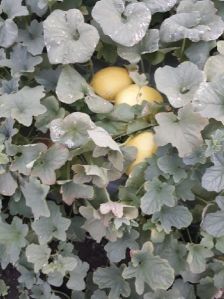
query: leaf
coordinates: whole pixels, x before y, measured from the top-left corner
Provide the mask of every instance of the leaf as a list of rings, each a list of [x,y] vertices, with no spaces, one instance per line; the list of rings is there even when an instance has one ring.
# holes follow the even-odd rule
[[[223,74],[224,73],[223,69],[224,65],[224,55],[222,55],[218,54],[220,55],[210,56],[208,59],[205,64],[204,69],[206,76],[208,81],[212,81],[217,77]]]
[[[165,173],[172,175],[175,183],[179,183],[179,182],[187,177],[187,174],[185,170],[184,169],[184,165],[182,161],[177,155],[173,154],[171,155],[165,155],[159,158],[157,162],[160,169],[161,170]]]
[[[71,104],[77,101],[78,100],[83,98],[88,88],[88,85],[84,78],[72,67],[68,65],[69,66],[64,66],[59,77],[56,89],[56,93],[60,101],[67,104]]]
[[[12,68],[12,73],[15,74],[17,74],[23,72],[30,72],[28,73],[34,72],[35,68],[35,66],[41,63],[42,61],[42,57],[38,56],[33,56],[27,51],[26,47],[23,46],[19,44],[18,44],[14,46],[12,51],[10,55],[10,60],[11,58],[10,65],[11,70]]]
[[[65,164],[69,157],[69,152],[67,148],[60,144],[54,144],[46,151],[41,153],[39,157],[35,160],[32,170],[31,175],[37,177],[39,177],[43,184],[49,185],[53,185],[56,181],[56,175],[55,170],[59,169],[60,168]]]
[[[85,289],[85,280],[84,280],[87,274],[88,269],[89,271],[89,266],[86,262],[82,262],[78,257],[77,261],[78,259],[77,265],[74,270],[72,270],[69,274],[69,279],[66,285],[68,288],[73,290],[80,291]]]
[[[224,272],[223,270],[219,272],[220,273],[215,274],[214,279],[214,285],[218,288],[222,289],[222,288],[224,284]]]
[[[114,41],[121,45],[129,47],[133,46],[139,42],[145,35],[151,20],[151,15],[150,11],[147,6],[143,3],[130,3],[125,8],[125,1],[121,0],[99,0],[95,5],[92,11],[92,15],[94,20],[100,25],[105,35],[107,35]]]
[[[20,146],[17,147],[17,152],[12,162],[10,167],[11,171],[17,171],[22,174],[26,175],[30,175],[31,171],[31,167],[32,168],[35,161],[41,154],[41,152],[46,151],[47,149],[46,145],[41,143],[36,143],[38,144],[31,144]]]
[[[26,4],[30,10],[30,11],[34,13],[40,17],[44,15],[46,12],[48,8],[48,3],[42,3],[45,1],[41,0],[26,0]]]
[[[88,185],[82,184],[77,184],[71,181],[70,181],[63,183],[61,187],[60,192],[62,195],[62,200],[68,205],[72,205],[75,200],[78,199],[92,199],[94,195],[94,191],[93,187]]]
[[[62,277],[66,275],[66,273],[73,270],[77,265],[77,260],[75,256],[71,257],[65,257],[59,254],[54,258],[55,259],[48,264],[43,265],[42,270],[43,273],[46,274],[56,273],[60,273],[62,276]]]
[[[224,110],[224,90],[223,86],[224,80],[224,74],[217,77],[211,82],[206,83],[202,83],[199,88],[193,101],[193,105],[195,109],[195,111],[199,113],[201,116],[209,118],[213,118],[217,120],[222,122],[224,125],[224,116],[223,118]]]
[[[202,185],[206,190],[211,191],[219,192],[223,190],[224,188],[224,168],[223,170],[224,162],[224,156],[222,152],[221,152],[214,155],[213,155],[212,159],[211,159],[214,165],[206,169],[206,170],[202,177]]]
[[[124,59],[134,64],[134,63],[138,63],[141,59],[141,55],[143,54],[156,52],[159,48],[159,30],[157,29],[149,29],[146,33],[142,40],[137,44],[131,47],[119,46],[118,47],[117,51],[119,56]]]
[[[106,225],[101,218],[101,216],[98,211],[91,207],[92,206],[84,207],[86,206],[81,206],[79,209],[80,214],[86,219],[86,220],[82,228],[86,230],[92,237],[94,239],[99,243],[101,240],[106,234],[106,229],[105,225]]]
[[[174,271],[166,260],[162,259],[158,256],[153,256],[153,248],[151,242],[146,242],[143,246],[141,250],[131,251],[131,261],[128,266],[124,270],[122,276],[126,279],[135,278],[135,286],[137,294],[141,295],[144,291],[144,285],[145,283],[150,286],[150,288],[154,290],[161,289],[168,289],[172,284],[174,280]]]
[[[37,234],[38,238],[40,244],[46,244],[54,238],[63,241],[67,240],[66,239],[66,232],[69,227],[71,223],[71,222],[68,218],[63,217],[58,206],[52,202],[48,204],[50,212],[50,216],[48,217],[39,217],[41,218],[35,220],[32,224],[32,228],[35,232]]]
[[[42,53],[44,46],[43,31],[43,27],[42,23],[38,23],[38,21],[37,20],[33,20],[30,25],[26,30],[20,30],[19,35],[19,39],[26,48],[27,48],[28,52],[35,56],[36,55],[38,55]]]
[[[122,273],[123,267],[119,268],[112,264],[110,267],[104,268],[99,267],[94,273],[93,275],[93,279],[94,283],[98,285],[100,289],[105,289],[103,288],[110,289],[110,291],[108,297],[108,299],[115,299],[120,298],[120,294],[121,295],[126,298],[127,297],[129,297],[131,291],[128,282],[125,281],[122,277]]]
[[[10,172],[5,172],[7,173],[0,174],[0,194],[4,195],[5,196],[12,196],[15,192],[17,188],[17,183],[16,181]]]
[[[42,69],[35,75],[35,79],[39,84],[43,85],[46,91],[55,91],[59,77],[59,76],[61,72],[61,68],[59,65],[58,67],[54,69],[48,68],[50,69],[44,68],[46,69]]]
[[[189,251],[187,258],[187,261],[189,265],[190,269],[193,273],[201,273],[205,271],[206,269],[206,259],[213,256],[213,252],[210,250],[204,247],[199,244],[189,244],[188,243],[187,248]]]
[[[186,282],[185,284],[184,281],[180,279],[178,279],[174,282],[173,289],[178,289],[181,295],[186,299],[196,299],[194,288],[194,286],[193,285]]]
[[[102,98],[94,94],[89,92],[89,96],[88,94],[85,98],[85,102],[90,110],[95,113],[100,113],[104,114],[112,112],[113,108],[114,107],[112,103],[109,102],[109,101]]]
[[[199,84],[204,81],[204,75],[202,71],[198,69],[198,67],[191,62],[187,61],[182,63],[176,68],[168,66],[161,67],[156,70],[155,75],[155,79],[156,85],[159,90],[166,95],[171,105],[176,108],[179,108],[191,102],[195,94],[199,87]]]
[[[222,34],[223,30],[224,24],[221,18],[216,13],[216,9],[212,1],[204,1],[196,2],[193,0],[182,0],[177,9],[177,14],[174,15],[166,19],[162,24],[160,30],[160,34],[162,42],[172,42],[187,38],[194,42],[197,42],[201,40],[208,41],[215,40]],[[206,18],[203,17],[206,11],[207,13]]]
[[[0,279],[0,295],[4,297],[3,298],[8,295],[9,286],[7,286],[4,280]]]
[[[4,21],[4,22],[0,20],[0,46],[6,48],[10,47],[11,46],[16,42],[18,35],[18,28],[16,24],[13,20],[9,19],[8,19]]]
[[[95,128],[95,127],[94,123],[93,123],[88,115],[84,113],[79,112],[75,112],[70,114],[63,119],[56,119],[51,122],[50,127],[50,132],[52,141],[61,143],[65,145],[69,148],[77,148],[85,145],[89,140],[89,131],[87,131]]]
[[[2,0],[1,5],[1,7],[5,14],[7,14],[8,18],[12,19],[19,16],[25,16],[29,14],[28,10],[27,10],[26,6],[22,6],[21,4],[22,0]]]
[[[177,2],[177,0],[159,0],[161,1],[153,0],[143,0],[143,1],[147,6],[150,10],[152,14],[159,12],[166,12],[172,9],[172,8]]]
[[[199,69],[203,69],[206,62],[209,56],[210,52],[216,45],[217,44],[213,41],[209,42],[199,41],[201,42],[193,43],[186,49],[185,54],[188,59],[192,62],[197,65]]]
[[[49,186],[44,185],[39,182],[40,181],[35,178],[30,177],[29,181],[24,181],[24,185],[21,186],[21,190],[24,196],[26,201],[26,205],[31,208],[32,211],[35,219],[39,219],[42,215],[44,217],[48,217],[50,216],[50,212],[46,201],[46,197],[49,191]]]
[[[46,244],[42,245],[33,244],[29,244],[26,249],[26,255],[27,259],[29,262],[34,264],[34,272],[37,273],[38,273],[39,269],[40,271],[44,265],[47,264],[50,257],[51,250],[50,249]]]
[[[202,222],[202,227],[206,232],[215,237],[223,237],[224,235],[224,211],[218,211],[214,213],[210,213],[206,214],[206,215]]]
[[[104,203],[100,205],[100,210],[101,214],[105,215],[111,213],[117,218],[124,218],[124,217],[130,220],[133,219],[137,218],[138,214],[137,208],[133,206],[128,205],[118,202],[107,201],[109,202],[105,203]]]
[[[71,9],[66,11],[58,10],[54,10],[47,18],[44,22],[44,32],[45,44],[47,48],[48,56],[51,64],[56,64],[60,63],[64,64],[75,63],[82,63],[88,61],[91,57],[98,43],[99,39],[99,35],[96,29],[91,25],[84,22],[84,18],[80,10],[76,9]]]
[[[15,119],[20,123],[27,127],[32,124],[33,116],[37,116],[45,112],[46,112],[46,108],[40,104],[40,100],[44,95],[42,86],[39,86],[32,88],[26,86],[16,93],[10,94],[5,94],[0,97],[0,117],[11,117]]]
[[[109,183],[108,174],[108,169],[94,165],[85,165],[77,164],[79,165],[74,165],[73,164],[72,169],[75,173],[73,177],[73,182],[77,184],[80,184],[92,182],[95,185],[100,188],[107,187],[105,186]]]
[[[108,299],[108,297],[107,297],[105,292],[98,290],[96,290],[91,297],[91,299]]]
[[[65,116],[65,109],[60,107],[59,104],[58,100],[53,96],[46,97],[48,98],[43,99],[41,103],[46,107],[46,112],[42,114],[37,116],[35,119],[36,119],[35,126],[36,128],[44,133],[46,133],[49,128],[50,124],[51,121],[58,118],[64,118]]]
[[[138,245],[136,241],[135,240],[139,237],[139,233],[137,231],[133,230],[129,233],[129,232],[124,233],[124,235],[119,239],[114,242],[109,241],[104,248],[106,250],[108,258],[109,258],[110,262],[115,263],[119,262],[123,259],[125,259],[127,247],[129,249],[135,250],[138,249]]]
[[[180,242],[176,239],[174,237],[170,236],[171,237],[166,237],[164,241],[162,243],[158,243],[155,249],[156,254],[160,256],[162,258],[168,261],[171,266],[175,271],[176,275],[181,273],[181,272],[185,270],[186,266],[186,255],[187,251],[185,245]]]
[[[147,293],[144,295],[144,299],[186,299],[180,294],[179,290],[175,290],[171,289],[172,290],[165,291],[161,290],[157,291],[154,293]]]
[[[28,226],[25,224],[23,224],[21,219],[16,216],[12,220],[11,224],[9,224],[0,220],[0,244],[4,245],[5,251],[5,259],[7,258],[8,259],[10,263],[14,264],[18,261],[21,250],[23,248],[26,246],[27,242],[25,238],[27,236],[28,232]]]
[[[172,208],[164,206],[161,211],[154,214],[153,217],[153,221],[159,220],[165,232],[170,233],[172,227],[175,227],[179,229],[186,227],[188,227],[191,223],[193,219],[191,212],[186,207],[182,206],[177,206]]]
[[[155,128],[155,140],[158,145],[161,146],[171,143],[175,147],[177,148],[180,157],[183,157],[189,155],[198,147],[202,144],[203,140],[200,132],[205,128],[208,123],[207,119],[203,118],[197,113],[192,111],[192,106],[189,104],[180,109],[179,109],[177,117],[172,111],[168,113],[164,112],[158,113],[156,116],[159,126]]]
[[[150,215],[156,212],[159,212],[164,205],[171,207],[175,206],[176,201],[175,200],[174,195],[175,187],[164,182],[163,184],[160,180],[156,178],[151,181],[146,182],[145,184],[145,188],[146,192],[142,198],[141,199],[141,208],[142,212],[148,215]]]

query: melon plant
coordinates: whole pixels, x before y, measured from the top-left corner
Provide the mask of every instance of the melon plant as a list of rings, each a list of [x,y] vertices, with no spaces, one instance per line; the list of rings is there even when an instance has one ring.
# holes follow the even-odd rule
[[[224,295],[224,68],[224,0],[3,0],[0,4],[0,289],[0,298],[17,299],[123,299],[221,299]]]

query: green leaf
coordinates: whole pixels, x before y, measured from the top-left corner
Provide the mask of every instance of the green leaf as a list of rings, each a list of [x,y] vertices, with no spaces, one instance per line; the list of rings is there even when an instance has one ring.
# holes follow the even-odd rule
[[[94,191],[93,187],[88,185],[82,184],[77,184],[72,181],[65,181],[62,185],[60,191],[60,192],[62,195],[62,200],[68,205],[72,205],[75,200],[78,199],[92,199],[94,195]]]
[[[161,211],[154,214],[153,217],[153,221],[160,221],[161,224],[166,233],[170,233],[172,227],[175,227],[179,229],[186,227],[188,227],[191,223],[193,219],[191,212],[189,211],[187,207],[181,206],[177,206],[172,208],[164,206]]]
[[[40,271],[44,265],[48,264],[48,259],[49,261],[51,251],[49,247],[45,244],[43,245],[31,244],[27,246],[26,251],[26,255],[27,259],[29,262],[34,264],[34,269],[35,273],[38,273],[39,269]]]
[[[106,250],[108,258],[109,258],[110,262],[115,263],[119,262],[123,259],[125,258],[127,248],[130,249],[134,250],[138,249],[138,245],[136,241],[135,240],[139,237],[139,233],[137,231],[133,230],[129,233],[130,232],[125,232],[123,236],[119,239],[118,239],[114,242],[109,241],[104,248]]]
[[[69,153],[68,149],[64,146],[60,144],[54,144],[54,145],[50,147],[47,151],[41,153],[34,163],[31,173],[32,176],[39,177],[43,184],[50,185],[51,185],[55,184],[56,180],[56,175],[55,170],[56,170],[62,167],[68,159],[69,157]]]
[[[144,299],[186,299],[180,294],[179,290],[175,290],[171,289],[173,290],[164,291],[160,290],[155,292],[156,293],[147,293],[144,295]]]
[[[53,96],[50,96],[42,100],[42,104],[46,107],[47,111],[44,113],[40,115],[35,118],[36,122],[35,123],[36,128],[44,133],[46,133],[49,128],[50,122],[55,119],[60,118],[64,118],[65,116],[65,112],[64,108],[60,108],[58,100]]]
[[[32,211],[35,219],[39,219],[42,215],[44,217],[48,217],[50,216],[50,212],[46,201],[46,197],[49,191],[49,186],[44,185],[40,183],[40,181],[36,179],[31,177],[29,180],[24,182],[24,185],[21,186],[21,190],[24,196],[26,201],[26,205],[31,208]]]
[[[11,224],[9,224],[0,220],[0,244],[4,245],[5,251],[5,258],[6,258],[13,264],[17,263],[22,248],[26,247],[27,242],[25,238],[27,236],[28,232],[28,226],[25,224],[23,224],[21,219],[16,216],[12,220]]]
[[[91,297],[91,299],[108,299],[108,297],[107,297],[105,292],[98,290],[96,290]]]
[[[206,170],[202,177],[202,187],[209,191],[213,191],[218,192],[222,191],[224,188],[224,156],[222,152],[219,153],[214,155],[213,156],[211,159],[214,165],[206,169]]]
[[[224,211],[218,211],[214,213],[210,213],[206,214],[206,215],[202,222],[202,227],[206,232],[215,237],[224,237]]]
[[[77,164],[79,165],[74,165],[73,164],[72,169],[75,173],[73,177],[73,182],[77,184],[80,184],[92,182],[92,183],[100,188],[106,187],[106,186],[109,182],[108,173],[108,169],[94,165],[85,165]]]
[[[3,47],[7,48],[11,46],[12,46],[17,39],[18,37],[18,28],[16,24],[13,20],[8,19],[3,22],[2,21],[0,18],[0,43],[1,47]]]
[[[168,66],[161,67],[157,69],[155,73],[155,77],[156,85],[159,90],[166,95],[170,103],[173,107],[178,108],[182,107],[191,102],[198,88],[200,83],[204,81],[204,75],[202,71],[198,69],[196,65],[188,61],[182,63],[176,68]]]
[[[99,0],[95,5],[92,11],[92,15],[94,20],[100,25],[105,35],[108,35],[112,40],[121,45],[129,47],[133,46],[139,42],[145,35],[151,20],[151,13],[147,6],[143,3],[129,3],[125,8],[125,2],[122,0],[115,2],[111,0]],[[110,19],[110,22],[107,20]]]
[[[192,106],[189,104],[180,109],[179,109],[177,117],[173,112],[166,113],[166,112],[159,113],[155,116],[160,126],[155,127],[155,133],[156,131],[155,139],[156,143],[161,146],[171,143],[175,147],[177,148],[180,157],[183,157],[189,155],[198,147],[202,144],[203,140],[200,132],[205,128],[208,123],[207,119],[203,118],[197,113],[192,110]]]
[[[105,289],[103,288],[110,289],[110,291],[108,297],[108,299],[115,299],[120,298],[120,294],[121,295],[126,298],[130,296],[130,287],[128,283],[122,277],[122,273],[123,267],[119,268],[112,264],[110,267],[104,268],[97,268],[93,275],[93,279],[94,283],[98,285],[100,289]]]
[[[17,183],[16,181],[10,172],[5,172],[7,173],[0,174],[0,194],[4,195],[5,196],[12,196],[15,192],[17,188]]]
[[[171,10],[173,6],[177,3],[177,0],[168,0],[170,1],[164,0],[159,0],[161,1],[153,0],[143,0],[143,1],[149,8],[152,13],[153,14],[157,12],[165,12]]]
[[[77,262],[77,264],[74,270],[72,270],[69,274],[69,279],[66,285],[68,288],[73,290],[80,291],[85,289],[85,282],[84,280],[87,274],[88,269],[89,271],[89,266],[86,262],[82,262],[78,257]]]
[[[50,241],[54,238],[63,241],[67,240],[66,239],[66,232],[71,223],[71,222],[68,218],[63,217],[58,206],[52,202],[48,204],[50,212],[50,216],[48,217],[41,217],[33,222],[32,225],[33,230],[34,230],[38,237],[39,243],[42,244],[48,243]]]
[[[75,112],[70,114],[63,119],[56,119],[52,121],[50,125],[50,129],[51,137],[52,141],[61,143],[65,145],[69,148],[78,148],[85,145],[89,140],[89,137],[88,130],[92,130],[95,129],[95,126],[88,115],[84,113],[79,112]]]
[[[0,6],[4,12],[5,13],[7,14],[8,18],[12,19],[19,16],[25,16],[29,14],[28,9],[24,6],[21,4],[22,0],[15,0],[17,1],[11,0],[2,0],[1,6]]]
[[[187,177],[187,174],[185,170],[184,169],[185,166],[182,161],[177,155],[173,153],[172,155],[165,155],[159,158],[157,162],[159,168],[165,173],[172,175],[175,183],[179,183],[182,180]]]
[[[64,64],[75,63],[82,63],[88,61],[91,57],[97,45],[99,40],[99,36],[98,32],[95,27],[91,25],[84,22],[84,18],[80,10],[76,9],[71,9],[66,11],[58,10],[54,10],[47,18],[44,22],[44,31],[45,43],[47,48],[48,54],[49,59],[51,64],[56,64],[60,63]]]
[[[8,295],[9,286],[7,286],[4,280],[0,279],[0,295],[4,297],[3,298]]]
[[[147,242],[143,245],[142,250],[131,251],[131,261],[128,266],[124,270],[122,275],[126,279],[135,278],[135,285],[136,291],[139,295],[143,294],[144,290],[144,285],[145,283],[150,286],[150,288],[154,290],[161,289],[167,290],[172,284],[174,280],[174,271],[166,260],[162,259],[158,256],[153,256],[153,247],[151,242]]]
[[[72,67],[68,65],[69,66],[64,66],[59,77],[59,78],[56,89],[56,93],[60,101],[67,104],[71,104],[84,97],[86,92],[88,88],[88,85],[84,78]]]
[[[224,284],[224,270],[221,271],[216,274],[215,273],[214,279],[214,283],[215,287],[220,288],[218,289],[222,289]]]
[[[90,110],[95,113],[100,113],[105,114],[110,113],[113,109],[113,104],[111,103],[107,100],[103,99],[103,98],[96,95],[90,92],[89,93],[85,98],[85,102]]]
[[[66,275],[66,273],[73,270],[77,265],[77,260],[75,256],[71,257],[65,257],[58,254],[53,260],[53,261],[48,264],[47,263],[43,265],[42,270],[43,274],[59,273],[63,276],[62,277]]]
[[[175,206],[176,201],[174,195],[175,187],[166,183],[163,183],[156,178],[151,181],[146,182],[145,187],[146,192],[142,198],[141,199],[141,209],[145,214],[150,215],[156,212],[159,212],[164,205],[171,207]]]
[[[21,146],[17,146],[17,149],[16,147],[17,152],[11,165],[10,168],[13,171],[17,171],[22,174],[26,175],[30,175],[31,171],[32,168],[35,161],[40,156],[42,152],[47,150],[47,146],[45,144],[41,143],[36,143],[38,144],[30,144]]]
[[[32,88],[26,86],[16,93],[10,94],[5,94],[0,97],[0,117],[11,117],[15,119],[20,123],[27,127],[31,125],[32,123],[33,116],[37,116],[45,112],[46,112],[46,108],[40,103],[40,99],[44,96],[44,92],[43,87],[39,86]]]
[[[201,273],[205,271],[206,269],[206,259],[211,257],[214,255],[212,251],[199,244],[189,244],[188,243],[187,248],[189,251],[187,258],[187,261],[189,265],[190,269],[193,273]]]
[[[221,76],[217,77],[211,82],[201,84],[199,88],[193,101],[193,105],[195,109],[201,116],[209,118],[213,118],[217,120],[222,122],[224,125],[224,116],[223,118],[224,110],[224,90],[223,86],[224,80],[224,75],[219,75]]]

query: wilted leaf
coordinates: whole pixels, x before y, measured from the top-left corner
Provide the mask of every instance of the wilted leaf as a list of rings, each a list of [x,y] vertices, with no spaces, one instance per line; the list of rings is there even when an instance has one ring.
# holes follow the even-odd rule
[[[76,62],[82,63],[88,61],[91,57],[98,43],[99,39],[99,35],[96,29],[91,25],[84,23],[84,18],[79,9],[71,9],[66,11],[58,10],[54,10],[48,17],[44,22],[44,36],[50,62],[53,64],[63,63],[61,64],[78,63]]]

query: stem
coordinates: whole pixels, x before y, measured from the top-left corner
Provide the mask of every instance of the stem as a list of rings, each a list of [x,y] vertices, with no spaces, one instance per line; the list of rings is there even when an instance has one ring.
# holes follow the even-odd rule
[[[94,71],[92,59],[91,58],[88,65],[90,70],[91,75],[91,79],[93,77],[94,73]]]
[[[145,73],[145,69],[144,62],[141,56],[141,62],[140,60],[141,68],[142,72]]]
[[[182,46],[181,47],[180,58],[180,62],[184,61],[183,60],[184,52],[186,44],[186,39],[183,39]]]
[[[115,136],[114,137],[115,140],[121,138],[122,137],[129,136],[133,134],[137,133],[143,130],[153,127],[155,125],[150,124],[152,125],[147,126],[147,127],[134,131],[129,134],[125,133]]]
[[[56,290],[54,290],[52,291],[56,294],[58,294],[62,296],[67,299],[70,299],[70,297],[66,294],[63,292]]]
[[[190,242],[193,243],[190,233],[188,228],[187,227],[186,231]]]

